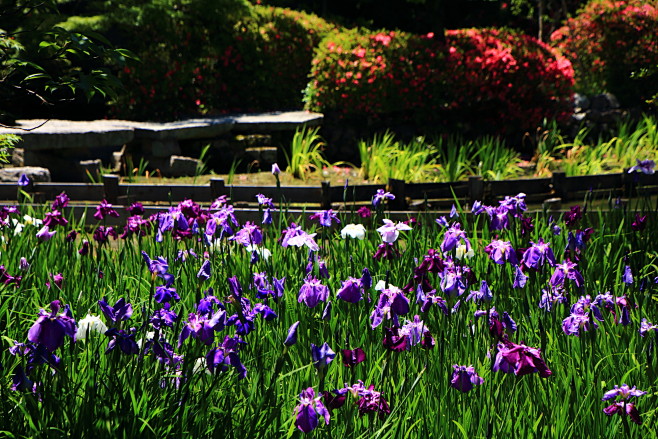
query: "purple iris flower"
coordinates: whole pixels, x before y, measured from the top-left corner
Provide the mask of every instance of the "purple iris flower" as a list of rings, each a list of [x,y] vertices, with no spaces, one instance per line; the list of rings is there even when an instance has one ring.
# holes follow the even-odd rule
[[[657,335],[658,333],[658,325],[655,325],[651,323],[645,318],[643,318],[641,322],[639,332],[642,337],[646,336],[647,335],[649,331],[654,331]]]
[[[70,200],[70,199],[65,192],[63,192],[58,195],[55,198],[52,204],[52,208],[53,210],[57,209],[61,209],[67,206]]]
[[[373,259],[380,261],[381,259],[388,260],[392,260],[400,258],[401,255],[399,251],[393,243],[382,242],[378,247],[374,255],[373,254]]]
[[[250,245],[260,245],[263,239],[261,230],[259,226],[251,222],[247,221],[241,230],[240,230],[233,236],[230,239],[238,242],[246,247]]]
[[[357,214],[362,218],[370,218],[372,215],[372,211],[366,206],[362,206],[357,210]]]
[[[325,306],[321,315],[321,320],[326,321],[331,320],[332,302],[328,301]]]
[[[139,353],[139,347],[135,340],[136,332],[135,334],[134,328],[129,332],[115,328],[112,328],[105,332],[105,335],[112,338],[109,342],[105,352],[106,354],[114,350],[118,346],[123,353],[127,355],[135,355]]]
[[[199,303],[197,305],[197,313],[201,315],[211,315],[214,311],[214,307],[216,304],[218,309],[226,309],[222,303],[218,298],[213,295],[214,292],[212,288],[210,288],[204,292],[204,298],[200,299]]]
[[[521,192],[515,196],[505,196],[504,200],[499,202],[500,206],[501,207],[505,208],[508,212],[512,213],[515,217],[520,216],[523,212],[527,210],[527,206],[525,200],[526,194]]]
[[[604,393],[602,400],[604,401],[612,399],[616,399],[618,397],[624,400],[627,400],[632,397],[637,397],[645,395],[648,392],[639,390],[634,386],[632,388],[624,383],[622,386],[615,385],[613,389],[608,391]]]
[[[163,307],[157,310],[149,320],[154,329],[159,330],[165,327],[173,327],[174,323],[177,321],[178,317],[176,313],[170,309],[170,303],[165,303]]]
[[[28,333],[28,340],[33,343],[44,345],[50,352],[54,352],[58,348],[63,345],[65,336],[70,336],[75,342],[75,336],[77,329],[75,320],[73,319],[68,305],[64,306],[64,310],[61,314],[57,314],[62,307],[59,299],[50,303],[50,312],[43,310],[39,311],[39,316],[31,328]]]
[[[43,220],[43,225],[50,227],[48,228],[53,228],[58,225],[65,226],[70,222],[65,218],[64,219],[62,212],[55,210],[45,213],[45,217]]]
[[[647,215],[641,215],[637,212],[635,215],[635,220],[632,222],[631,227],[633,231],[638,232],[642,231],[645,229],[647,221]]]
[[[518,266],[516,267],[515,268],[515,275],[513,283],[513,288],[524,288],[529,277],[525,275],[519,266]]]
[[[355,349],[343,349],[341,352],[343,359],[344,366],[350,368],[366,360],[366,355],[362,348],[357,348]]]
[[[316,233],[309,234],[303,231],[300,233],[287,239],[287,241],[285,237],[284,240],[287,246],[301,247],[305,246],[311,251],[319,251],[319,246],[315,240]]]
[[[178,348],[190,336],[199,340],[206,345],[211,345],[214,340],[214,335],[215,331],[220,331],[226,326],[226,311],[221,309],[211,316],[205,316],[192,313],[189,314],[188,319],[183,328],[179,337]]]
[[[145,211],[143,204],[139,202],[134,202],[133,204],[132,202],[128,208],[128,211],[130,216],[137,216],[142,215],[146,212]]]
[[[202,265],[198,273],[197,274],[197,278],[198,278],[203,281],[208,280],[211,276],[211,264],[209,259],[206,259]]]
[[[382,323],[384,319],[388,319],[392,320],[395,326],[398,326],[398,316],[407,314],[410,309],[409,304],[409,300],[404,294],[402,290],[394,286],[390,285],[387,289],[381,289],[380,296],[374,309],[370,316],[372,329],[376,328]]]
[[[489,244],[485,247],[485,251],[493,261],[497,264],[504,264],[506,261],[515,266],[518,265],[518,260],[515,251],[510,242],[495,239]]]
[[[473,366],[467,366],[453,365],[453,373],[450,386],[464,393],[472,390],[475,385],[480,385],[484,383],[484,379],[477,374]]]
[[[539,238],[537,243],[530,242],[531,246],[523,253],[522,262],[525,266],[537,270],[541,269],[541,268],[546,262],[551,266],[555,266],[556,262],[554,254],[550,247],[550,243],[545,243],[542,238]]]
[[[382,189],[378,189],[375,195],[373,196],[372,203],[375,208],[379,207],[385,200],[394,200],[396,196]]]
[[[19,178],[17,182],[18,186],[20,186],[24,187],[29,185],[31,181],[30,180],[28,176],[26,174],[22,173]]]
[[[492,300],[493,296],[491,291],[486,280],[481,280],[480,290],[472,290],[465,300],[467,302],[472,300],[477,303],[484,302],[484,301],[488,302]]]
[[[107,200],[103,199],[100,204],[96,207],[96,211],[93,215],[94,219],[101,220],[108,216],[117,218],[121,215],[113,208],[112,204],[108,203]]]
[[[328,425],[330,421],[330,412],[324,405],[321,400],[321,396],[316,397],[314,389],[310,387],[301,392],[299,396],[300,402],[295,408],[296,419],[295,420],[295,426],[304,433],[308,433],[318,427],[318,416],[323,416],[326,425]]]
[[[598,328],[598,324],[594,320],[590,320],[589,313],[572,313],[569,317],[565,318],[562,323],[562,328],[565,334],[570,335],[579,336],[582,332],[586,332],[590,330],[593,326],[594,329]]]
[[[436,295],[436,290],[432,290],[428,292],[423,291],[422,285],[419,285],[417,289],[416,303],[420,304],[422,313],[428,312],[432,304],[436,304],[446,316],[450,314],[447,307],[447,302],[441,297]]]
[[[365,268],[362,271],[362,275],[360,279],[361,285],[364,290],[365,290],[369,289],[372,285],[372,278],[370,273],[367,267],[363,267]]]
[[[489,213],[491,222],[489,227],[491,231],[500,230],[504,230],[509,228],[509,214],[510,212],[507,207],[503,206],[487,209],[488,213]]]
[[[633,276],[631,269],[631,267],[627,265],[625,268],[622,278],[623,282],[629,285],[633,284],[634,281]]]
[[[522,376],[528,374],[537,372],[541,378],[546,378],[553,374],[548,368],[544,361],[541,357],[541,353],[539,349],[526,346],[522,344],[515,344],[506,340],[502,340],[498,345],[498,350],[492,370],[494,371],[501,371],[505,373],[513,373],[518,376]]]
[[[575,205],[570,208],[570,211],[565,213],[564,216],[565,223],[567,227],[571,227],[577,224],[577,223],[583,216],[580,205]]]
[[[444,254],[454,249],[459,245],[461,240],[466,246],[467,252],[471,247],[470,241],[469,241],[465,232],[461,230],[461,223],[455,223],[446,230],[443,241],[441,245],[441,250]]]
[[[631,397],[639,397],[644,395],[648,392],[638,390],[635,386],[631,388],[628,385],[624,384],[621,386],[614,385],[614,389],[605,392],[602,401],[604,401],[619,398],[622,400],[615,402],[611,405],[603,409],[604,413],[609,416],[616,414],[623,416],[628,415],[634,423],[641,425],[642,421],[639,412],[633,403],[628,402]]]
[[[407,320],[403,326],[399,330],[398,335],[406,338],[406,349],[410,349],[410,348],[419,344],[419,343],[423,343],[425,337],[431,336],[427,327],[417,314],[412,321]]]
[[[552,289],[542,289],[542,295],[538,307],[542,309],[549,313],[555,305],[559,303],[567,303],[567,299],[565,295],[563,290],[550,288]]]
[[[176,290],[173,286],[164,285],[156,286],[156,290],[154,296],[154,300],[158,303],[168,303],[172,301],[176,301],[176,302],[180,301],[180,297]]]
[[[469,285],[469,278],[473,276],[468,266],[457,266],[450,260],[446,260],[444,270],[439,275],[441,279],[440,286],[441,290],[446,294],[453,297],[460,296],[465,293]]]
[[[298,321],[294,323],[293,323],[288,330],[286,338],[284,342],[285,347],[286,346],[291,346],[297,343],[297,330],[300,322]]]
[[[321,284],[320,279],[308,277],[304,281],[304,283],[300,289],[298,297],[298,302],[303,303],[310,308],[314,308],[320,301],[325,302],[328,298],[329,294],[329,290],[327,286]]]
[[[646,174],[654,174],[655,170],[655,162],[652,160],[642,160],[636,159],[637,164],[628,169],[628,173],[639,172]]]
[[[26,373],[30,374],[33,369],[41,364],[45,364],[49,366],[54,370],[57,371],[62,360],[53,353],[44,345],[40,343],[36,344],[32,343],[19,343],[14,340],[14,346],[9,348],[9,352],[11,355],[23,357],[27,357]]]
[[[12,376],[12,382],[11,389],[12,391],[27,392],[31,392],[36,393],[36,383],[35,383],[29,379],[23,367],[20,365],[15,368],[14,373]]]
[[[238,374],[238,379],[244,379],[247,374],[247,370],[241,361],[238,354],[240,345],[246,343],[239,338],[226,336],[222,344],[217,347],[212,349],[206,354],[205,358],[208,369],[211,374],[227,371],[229,366],[233,367]]]
[[[168,273],[169,266],[167,260],[163,257],[159,257],[156,259],[151,259],[148,254],[144,251],[142,251],[142,255],[145,261],[150,272],[160,277],[165,280],[165,283],[169,285],[173,283],[174,277],[172,274]]]
[[[347,280],[342,282],[342,287],[338,290],[337,295],[338,298],[347,302],[352,303],[356,303],[363,299],[363,287],[360,279],[349,277]]]
[[[326,341],[322,346],[317,346],[311,342],[311,353],[314,366],[319,370],[322,370],[332,362],[336,355],[334,351],[330,348]]]
[[[331,208],[327,210],[319,211],[309,216],[309,220],[318,220],[320,225],[324,227],[331,227],[332,223],[340,224],[340,220],[337,215]]]
[[[54,235],[56,232],[56,230],[50,231],[49,227],[45,225],[36,233],[36,237],[41,241],[47,241],[51,239]]]
[[[115,302],[114,306],[110,306],[107,302],[107,298],[105,296],[103,299],[98,301],[99,306],[101,310],[108,320],[115,324],[119,323],[121,321],[129,319],[132,315],[133,311],[132,305],[126,302],[124,298],[120,298]]]
[[[290,239],[305,233],[302,228],[293,222],[288,228],[282,231],[282,235],[280,240],[282,247],[288,247]]]
[[[564,286],[565,279],[569,279],[573,281],[576,287],[581,288],[584,284],[584,280],[581,274],[576,268],[577,264],[570,261],[571,260],[567,260],[562,263],[555,265],[555,270],[552,276],[551,275],[550,283],[553,288],[561,287]]]

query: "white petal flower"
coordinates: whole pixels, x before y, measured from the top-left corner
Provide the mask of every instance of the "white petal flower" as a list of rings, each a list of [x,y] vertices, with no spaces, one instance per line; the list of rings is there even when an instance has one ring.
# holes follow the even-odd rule
[[[341,231],[341,236],[344,240],[348,237],[352,238],[356,238],[360,240],[364,239],[366,235],[365,227],[361,224],[347,224]]]
[[[89,315],[89,313],[86,317],[78,321],[78,327],[75,338],[77,340],[85,340],[88,333],[95,332],[102,334],[104,334],[108,329],[102,320],[97,316]]]

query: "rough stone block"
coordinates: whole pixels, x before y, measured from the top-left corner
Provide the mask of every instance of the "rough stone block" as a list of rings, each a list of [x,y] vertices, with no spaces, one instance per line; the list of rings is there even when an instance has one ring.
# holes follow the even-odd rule
[[[29,178],[31,182],[51,182],[51,176],[50,172],[47,168],[27,166],[29,167],[11,167],[0,169],[0,182],[17,182],[21,175],[24,174]]]
[[[188,157],[173,155],[175,156],[171,156],[169,163],[169,168],[167,172],[170,176],[176,177],[187,176],[194,176],[196,173],[197,167],[200,162],[198,159]]]
[[[82,180],[86,182],[99,182],[101,178],[101,173],[102,161],[99,159],[92,160],[84,160],[78,162],[78,168],[82,177]]]

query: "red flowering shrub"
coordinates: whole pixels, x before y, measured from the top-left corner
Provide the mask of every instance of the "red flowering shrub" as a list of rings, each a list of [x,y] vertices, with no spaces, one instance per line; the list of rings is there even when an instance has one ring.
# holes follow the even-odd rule
[[[658,64],[658,2],[642,0],[614,1],[608,0],[595,0],[587,4],[576,17],[569,19],[564,26],[552,34],[551,41],[574,64],[577,90],[587,94],[599,93],[605,90],[614,93],[623,105],[638,105],[658,92],[658,72],[654,69]],[[648,69],[653,73],[637,77],[644,69]]]
[[[523,34],[495,29],[467,29],[447,32],[445,46],[428,36],[389,32],[361,35],[355,32],[332,34],[322,43],[313,62],[311,81],[305,95],[308,109],[323,111],[336,111],[347,117],[367,116],[371,118],[396,118],[413,122],[418,125],[429,127],[462,125],[465,130],[506,134],[536,128],[544,118],[564,119],[569,113],[573,74],[570,63],[545,44]]]

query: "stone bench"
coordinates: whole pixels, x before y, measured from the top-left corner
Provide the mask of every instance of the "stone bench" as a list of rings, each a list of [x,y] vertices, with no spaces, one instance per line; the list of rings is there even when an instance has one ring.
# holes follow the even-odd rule
[[[104,163],[111,163],[113,154],[119,151],[126,145],[130,145],[148,160],[166,160],[172,156],[181,154],[180,141],[193,140],[217,139],[230,133],[265,133],[294,130],[303,126],[319,126],[323,118],[323,114],[301,111],[248,114],[237,114],[218,117],[198,118],[163,123],[116,120],[79,121],[57,120],[19,120],[16,128],[0,127],[0,134],[14,134],[20,136],[23,141],[17,146],[23,153],[21,166],[40,166],[50,169],[53,179],[57,181],[74,181],[72,174],[79,162],[100,158]]]

